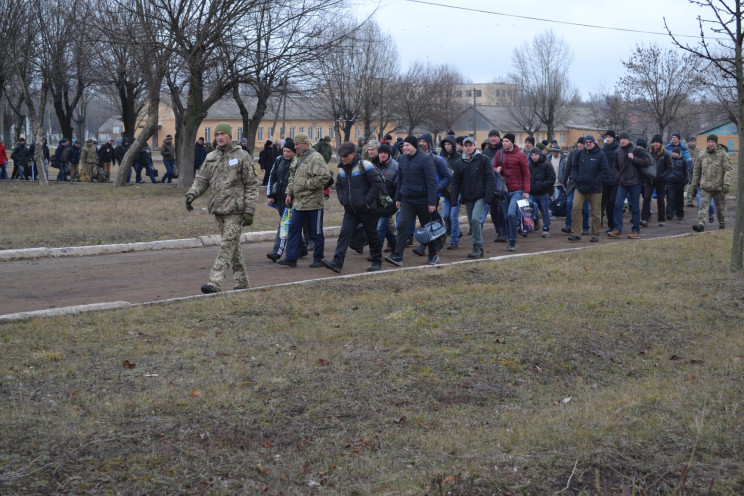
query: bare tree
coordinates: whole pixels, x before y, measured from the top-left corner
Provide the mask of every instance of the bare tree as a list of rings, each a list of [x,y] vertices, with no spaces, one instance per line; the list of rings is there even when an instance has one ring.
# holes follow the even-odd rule
[[[515,71],[512,78],[519,86],[519,105],[533,112],[546,128],[548,141],[554,137],[554,129],[564,123],[579,100],[577,91],[571,83],[570,70],[573,55],[565,41],[554,34],[551,29],[534,37],[531,43],[515,50],[512,56],[512,61]]]
[[[696,58],[691,55],[682,56],[673,49],[663,49],[657,45],[646,47],[637,44],[628,60],[622,62],[627,72],[619,81],[617,86],[624,99],[634,103],[637,109],[650,115],[656,122],[657,132],[663,136],[670,123],[681,116],[681,112],[699,90],[701,81],[698,75]]]
[[[528,93],[520,92],[514,101],[513,105],[508,107],[509,113],[517,125],[530,136],[532,136],[541,129],[542,123],[538,116],[534,110],[534,104],[535,100],[530,97]],[[515,75],[511,75],[509,79],[519,86],[521,79]]]
[[[689,56],[698,57],[715,67],[736,88],[737,120],[739,124],[744,123],[744,57],[743,53],[744,37],[744,0],[694,0],[694,4],[710,8],[710,19],[699,18],[700,32],[700,40],[696,45],[682,44],[676,39],[667,25],[667,31],[676,45],[687,52]],[[730,270],[739,272],[744,270],[744,154],[738,153],[738,190],[730,266]],[[704,25],[710,26],[717,38],[709,40],[705,34]],[[744,127],[738,124],[738,135],[740,146],[744,141]],[[709,67],[702,70],[710,71]]]
[[[457,69],[452,66],[446,65],[441,65],[434,68],[433,80],[434,84],[431,90],[433,94],[431,113],[427,119],[426,124],[436,136],[441,131],[446,131],[452,129],[456,123],[465,113],[469,107],[468,103],[457,97],[455,92],[457,85],[462,84],[463,78]]]
[[[599,92],[593,95],[590,102],[595,127],[598,132],[610,129],[619,130],[630,130],[631,126],[631,118],[633,111],[633,106],[625,100],[623,96],[616,91],[612,91],[602,88]]]
[[[435,94],[433,90],[436,84],[436,69],[415,61],[409,68],[407,72],[402,75],[400,81],[400,92],[399,99],[396,103],[399,117],[399,128],[405,126],[409,135],[412,135],[417,127],[430,121],[433,113],[433,105],[435,101]]]

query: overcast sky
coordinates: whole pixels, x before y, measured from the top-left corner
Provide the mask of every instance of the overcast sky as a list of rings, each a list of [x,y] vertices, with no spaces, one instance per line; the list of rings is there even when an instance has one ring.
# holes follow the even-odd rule
[[[466,80],[477,83],[505,80],[505,76],[513,71],[511,59],[514,49],[532,41],[535,35],[550,29],[567,43],[573,52],[572,79],[582,98],[588,100],[590,94],[605,86],[610,90],[624,73],[622,60],[627,60],[636,44],[657,44],[663,47],[672,47],[671,39],[665,34],[664,18],[674,34],[694,36],[699,33],[697,18],[711,19],[710,10],[693,5],[686,0],[623,0],[616,2],[606,2],[532,0],[528,2],[485,0],[432,0],[426,4],[409,0],[382,0],[375,17],[382,30],[391,35],[397,44],[402,73],[415,61],[434,64],[448,63],[457,67]],[[378,4],[378,0],[361,0],[360,15],[367,15]],[[605,29],[610,27],[646,31],[642,33]],[[584,27],[565,23],[576,23],[600,26],[605,28]],[[693,44],[696,38],[680,38]]]

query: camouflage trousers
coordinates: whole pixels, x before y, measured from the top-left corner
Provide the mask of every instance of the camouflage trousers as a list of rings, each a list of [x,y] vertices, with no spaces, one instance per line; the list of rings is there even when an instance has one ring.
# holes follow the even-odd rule
[[[215,214],[215,219],[221,235],[222,239],[219,253],[211,270],[209,278],[209,284],[219,291],[222,289],[226,273],[228,269],[232,268],[235,281],[238,288],[248,288],[249,286],[247,271],[242,251],[240,247],[240,238],[242,231],[242,215],[225,215]]]
[[[709,215],[709,207],[711,199],[715,200],[716,212],[719,223],[719,226],[725,226],[726,207],[724,191],[712,191],[701,188],[701,195],[700,204],[698,212],[698,224],[705,225]]]

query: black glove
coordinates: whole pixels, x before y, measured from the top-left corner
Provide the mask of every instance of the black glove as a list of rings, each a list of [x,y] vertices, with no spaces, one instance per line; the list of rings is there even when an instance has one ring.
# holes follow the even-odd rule
[[[244,226],[251,226],[253,223],[253,214],[249,213],[244,213],[242,217],[243,217],[242,224]]]
[[[192,203],[195,199],[194,195],[190,194],[189,193],[186,197],[186,209],[189,211],[193,211],[193,208]]]

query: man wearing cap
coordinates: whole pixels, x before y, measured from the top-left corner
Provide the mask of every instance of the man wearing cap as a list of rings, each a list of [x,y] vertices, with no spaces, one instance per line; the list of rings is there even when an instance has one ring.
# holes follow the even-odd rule
[[[460,198],[466,207],[466,211],[472,232],[473,246],[473,251],[468,254],[468,258],[480,258],[484,256],[481,218],[486,207],[487,199],[493,198],[495,187],[495,174],[489,158],[479,150],[473,137],[469,136],[463,139],[464,153],[453,163],[453,174],[450,200],[450,204],[457,205]]]
[[[615,177],[615,174],[611,173],[603,187],[601,207],[601,213],[600,226],[606,214],[607,219],[607,232],[614,230],[616,228],[614,220],[615,196],[616,198],[618,184]],[[614,130],[610,129],[605,132],[604,146],[602,150],[607,160],[608,165],[612,172],[613,162],[615,160],[616,154],[620,146],[616,140],[616,134]]]
[[[571,168],[571,175],[575,182],[575,187],[572,217],[578,220],[584,201],[589,200],[591,220],[591,242],[597,242],[599,238],[601,199],[603,185],[611,173],[605,155],[597,145],[592,135],[587,135],[584,139],[585,148],[577,154]],[[577,222],[572,223],[572,233],[568,238],[569,242],[580,241],[582,232]]]
[[[173,143],[173,139],[171,135],[167,135],[161,146],[160,151],[166,171],[161,180],[161,183],[172,183],[172,178],[174,178],[175,164],[176,157],[175,148]]]
[[[656,164],[656,177],[652,179],[645,178],[643,195],[644,196],[640,223],[643,227],[647,227],[651,216],[651,202],[654,189],[656,192],[658,226],[665,226],[666,211],[665,204],[666,178],[672,172],[671,154],[663,147],[661,135],[657,134],[652,137],[651,144],[649,151]]]
[[[496,172],[502,175],[507,186],[508,193],[502,203],[505,216],[505,220],[508,243],[505,251],[515,251],[517,230],[519,221],[517,200],[529,200],[530,186],[530,179],[529,166],[527,157],[514,142],[515,138],[514,133],[506,133],[502,139],[503,147],[503,154],[499,154],[496,158]]]
[[[66,138],[61,138],[55,151],[55,156],[59,169],[57,177],[57,181],[68,181],[67,175],[69,174],[72,181],[79,181],[79,171],[77,168],[77,164],[74,164],[74,169],[68,167],[70,148],[70,141]]]
[[[14,162],[14,166],[11,178],[21,180],[25,178],[25,168],[29,167],[30,155],[29,151],[26,145],[26,140],[22,136],[11,154],[11,158]]]
[[[105,173],[106,179],[109,182],[111,175],[111,167],[116,155],[116,151],[113,145],[114,141],[112,137],[107,140],[107,143],[102,144],[98,151],[100,158],[102,167]]]
[[[330,136],[326,136],[321,140],[312,148],[320,154],[326,162],[330,162],[333,155],[333,151],[331,145],[331,140]]]
[[[269,178],[266,188],[267,204],[272,207],[277,209],[280,221],[272,250],[265,256],[274,262],[278,261],[285,252],[287,239],[280,236],[281,220],[285,210],[286,189],[288,184],[290,172],[290,165],[296,153],[294,142],[290,137],[285,142],[281,154],[276,158],[274,163],[269,172]]]
[[[0,180],[8,179],[7,171],[7,167],[8,159],[7,153],[2,137],[0,137]]]
[[[640,168],[650,165],[651,161],[646,152],[633,146],[628,132],[622,131],[619,135],[619,147],[611,163],[612,168],[618,184],[613,209],[613,229],[607,232],[608,237],[616,238],[621,236],[623,228],[623,208],[626,197],[631,213],[631,232],[628,239],[640,239],[640,209],[639,202],[644,180],[639,171]]]
[[[302,241],[302,231],[307,218],[309,219],[311,235],[314,243],[312,268],[323,267],[324,235],[323,231],[324,191],[332,178],[326,162],[320,154],[311,148],[308,136],[303,133],[298,133],[294,139],[296,154],[292,161],[290,168],[290,175],[286,191],[285,203],[292,208],[292,217],[290,222],[286,254],[285,258],[276,262],[281,265],[295,268],[300,254],[300,245]]]
[[[210,188],[211,192],[207,205],[208,211],[214,215],[221,237],[220,251],[210,272],[208,283],[201,286],[201,291],[206,294],[215,293],[222,289],[227,269],[232,268],[236,285],[235,289],[245,289],[249,287],[248,276],[243,254],[240,247],[241,225],[249,226],[253,224],[253,219],[258,197],[258,181],[254,169],[252,157],[243,150],[238,143],[232,141],[232,128],[228,123],[220,122],[215,127],[215,136],[218,147],[207,155],[205,162],[194,179],[194,183],[186,195],[186,207],[189,211],[193,210],[192,202]]]
[[[98,158],[97,151],[92,138],[87,138],[85,145],[81,151],[80,158],[83,168],[80,175],[81,181],[86,182],[93,182],[94,172],[97,175]]]
[[[433,220],[432,216],[436,209],[437,201],[437,186],[436,171],[431,158],[426,154],[418,149],[418,139],[414,136],[407,136],[404,140],[402,147],[402,152],[399,158],[399,167],[396,185],[395,201],[400,213],[395,251],[389,256],[385,256],[385,260],[399,267],[403,266],[403,255],[410,230],[417,216],[421,227]],[[438,263],[436,240],[427,244],[429,256],[426,263],[431,265]]]
[[[701,190],[701,201],[698,211],[698,223],[692,227],[694,231],[701,232],[705,230],[705,225],[707,210],[711,200],[714,199],[717,209],[717,215],[719,223],[719,229],[725,229],[726,200],[725,196],[729,193],[732,168],[728,155],[724,149],[718,145],[718,136],[710,133],[707,137],[707,148],[695,162],[693,171],[692,186]]]
[[[375,211],[382,182],[379,174],[371,162],[360,159],[352,142],[345,142],[340,146],[338,154],[341,159],[336,182],[337,197],[344,209],[344,213],[336,248],[333,260],[322,259],[323,266],[337,273],[341,272],[345,259],[345,255],[357,226],[362,224],[369,245],[371,264],[367,270],[373,272],[381,269],[381,245],[377,232],[377,220]]]

